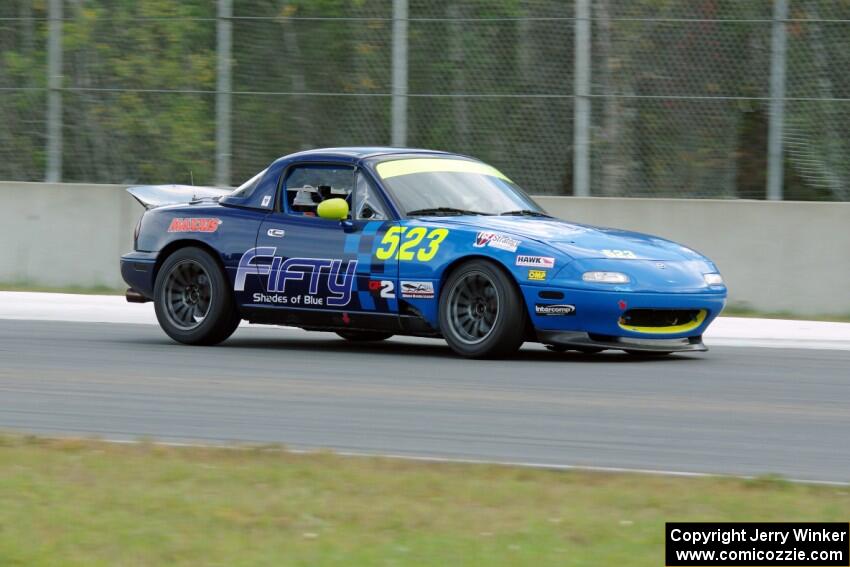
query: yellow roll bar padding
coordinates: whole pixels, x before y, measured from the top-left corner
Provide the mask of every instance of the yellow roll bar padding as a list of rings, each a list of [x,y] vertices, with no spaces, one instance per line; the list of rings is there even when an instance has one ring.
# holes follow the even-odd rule
[[[343,220],[349,217],[349,207],[346,201],[341,198],[332,198],[321,202],[317,208],[317,213],[320,218],[331,220]]]
[[[627,325],[622,322],[622,317],[618,322],[620,328],[634,332],[650,334],[671,334],[687,332],[698,328],[703,322],[707,315],[707,310],[700,310],[693,321],[680,325],[661,327],[647,327]]]
[[[383,180],[398,176],[428,172],[449,172],[476,173],[499,178],[510,182],[509,178],[493,167],[480,162],[462,159],[442,158],[410,158],[381,162],[376,167],[377,171]]]

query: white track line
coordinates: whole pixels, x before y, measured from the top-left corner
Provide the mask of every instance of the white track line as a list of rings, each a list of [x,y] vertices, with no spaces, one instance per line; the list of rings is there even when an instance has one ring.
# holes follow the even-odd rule
[[[611,474],[634,474],[656,476],[691,478],[731,478],[745,480],[757,480],[760,476],[695,472],[654,469],[558,464],[553,463],[444,457],[423,455],[412,455],[343,450],[335,450],[331,448],[322,448],[292,447],[280,444],[280,447],[269,447],[270,451],[306,455],[329,452],[337,456],[351,458],[378,458],[416,462],[477,465],[490,465],[560,471],[569,471]],[[177,447],[238,450],[252,450],[264,444],[225,444],[178,442],[91,437],[93,441],[128,445],[148,443],[171,447]],[[782,481],[791,483],[833,486],[850,486],[850,482],[803,479],[778,477]],[[70,436],[49,436],[48,439],[63,440],[81,438]]]
[[[128,304],[122,296],[113,296],[20,292],[0,292],[0,319],[81,322],[98,323],[157,324],[152,304]],[[746,318],[734,317],[719,317],[704,335],[707,345],[790,349],[794,348],[840,350],[850,350],[850,323]]]

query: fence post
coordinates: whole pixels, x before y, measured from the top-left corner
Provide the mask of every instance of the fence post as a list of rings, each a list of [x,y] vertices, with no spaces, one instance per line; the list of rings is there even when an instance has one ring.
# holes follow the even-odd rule
[[[586,197],[590,195],[589,138],[591,105],[590,100],[590,65],[591,41],[590,0],[575,0],[575,53],[574,76],[574,153],[573,176],[573,192],[574,196]]]
[[[48,7],[48,63],[47,68],[48,82],[47,119],[47,160],[45,176],[46,181],[53,183],[60,182],[62,177],[62,135],[62,100],[63,66],[62,41],[63,11],[62,0],[49,0]]]
[[[392,111],[391,115],[392,127],[391,145],[397,147],[407,146],[408,66],[408,0],[393,0],[393,28],[392,51]]]
[[[788,0],[774,0],[774,8],[772,30],[769,125],[768,142],[768,157],[767,200],[783,200],[783,137],[786,84],[786,63],[787,47],[786,24],[788,9]]]
[[[231,103],[232,81],[231,75],[232,59],[232,0],[218,0],[217,29],[217,82],[216,105],[216,185],[226,187],[231,185]]]

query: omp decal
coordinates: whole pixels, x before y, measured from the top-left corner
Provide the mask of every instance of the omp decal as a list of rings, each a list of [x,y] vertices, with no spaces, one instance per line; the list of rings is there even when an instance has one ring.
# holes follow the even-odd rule
[[[535,304],[535,314],[539,316],[567,316],[574,315],[576,310],[575,305],[556,304],[558,305]]]
[[[546,279],[546,270],[529,270],[527,276],[529,280],[542,281]]]
[[[346,305],[350,302],[357,264],[357,260],[348,260],[344,270],[340,259],[294,258],[284,259],[275,255],[276,247],[258,247],[250,249],[243,254],[239,263],[234,284],[234,291],[244,291],[247,275],[265,276],[265,289],[269,294],[278,293],[285,294],[278,296],[267,296],[263,294],[254,294],[255,302],[337,307]],[[299,295],[286,295],[288,282],[308,282],[308,293]],[[254,263],[257,258],[271,259],[271,263]],[[322,278],[323,272],[328,277]],[[267,299],[271,297],[278,298],[273,300]],[[323,283],[321,291],[319,283]]]
[[[700,310],[694,320],[680,325],[661,327],[648,327],[629,325],[624,323],[621,317],[618,321],[619,327],[625,330],[641,333],[650,334],[671,334],[688,332],[697,329],[704,321],[707,315],[707,310]]]
[[[473,246],[477,248],[488,246],[511,252],[516,252],[517,248],[521,243],[521,241],[502,234],[490,232],[478,232]]]
[[[450,233],[446,228],[438,228],[430,230],[424,227],[414,227],[409,230],[404,226],[392,226],[385,233],[375,253],[375,257],[384,261],[394,259],[401,261],[417,261],[426,262],[431,260],[436,256],[441,244]]]
[[[556,260],[552,257],[546,257],[522,255],[518,255],[516,258],[516,265],[523,267],[553,268]]]
[[[380,297],[388,299],[395,299],[395,283],[391,280],[371,280],[368,285],[371,292],[378,293]]]
[[[168,232],[173,233],[197,232],[206,233],[210,233],[215,232],[222,223],[221,219],[215,218],[173,218],[169,226]]]
[[[430,158],[414,158],[381,162],[376,167],[378,174],[384,179],[405,175],[428,172],[465,173],[476,173],[511,181],[508,177],[493,167],[480,162],[462,159]]]
[[[409,298],[432,299],[435,295],[434,287],[432,282],[422,281],[400,281],[402,298]]]
[[[280,238],[285,236],[285,230],[281,229],[273,229],[273,228],[267,230],[267,235],[270,237]]]
[[[638,257],[632,251],[628,250],[620,250],[604,249],[600,251],[608,258],[625,259],[635,259]]]

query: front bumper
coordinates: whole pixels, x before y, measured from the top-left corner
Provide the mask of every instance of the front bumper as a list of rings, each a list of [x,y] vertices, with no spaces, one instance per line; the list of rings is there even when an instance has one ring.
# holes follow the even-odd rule
[[[592,335],[588,333],[579,331],[538,331],[537,335],[540,343],[562,346],[575,349],[592,348],[612,349],[636,352],[658,353],[677,352],[701,352],[709,350],[702,341],[702,336],[697,336],[674,339],[651,339],[598,335]]]
[[[641,339],[640,343],[648,345],[669,339],[687,339],[700,337],[725,306],[726,292],[693,292],[681,293],[673,292],[661,293],[567,288],[554,285],[547,286],[523,285],[522,290],[532,323],[537,334],[566,332],[583,333],[591,338],[602,337],[629,339]],[[621,323],[620,319],[628,310],[693,310],[705,313],[696,325],[664,327],[649,329]],[[670,350],[666,344],[662,350]]]

